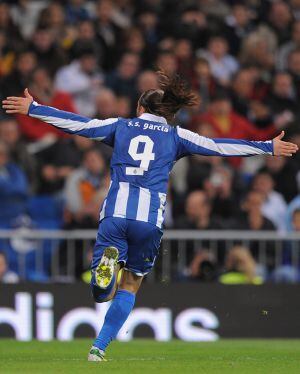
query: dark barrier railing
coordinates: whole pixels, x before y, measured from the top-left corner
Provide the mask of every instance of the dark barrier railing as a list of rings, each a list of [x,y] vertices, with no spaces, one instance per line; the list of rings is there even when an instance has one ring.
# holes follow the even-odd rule
[[[232,245],[239,244],[250,249],[259,265],[267,269],[277,269],[287,262],[292,268],[297,269],[300,261],[300,234],[289,233],[284,235],[275,232],[249,231],[208,231],[186,230],[166,230],[163,237],[160,254],[154,269],[147,278],[147,282],[176,280],[180,278],[197,251],[205,249],[221,264]],[[22,280],[46,280],[64,282],[73,282],[83,272],[89,268],[96,232],[95,230],[76,230],[72,231],[54,230],[36,230],[21,229],[17,230],[0,230],[0,250],[5,252],[13,270],[17,270]]]

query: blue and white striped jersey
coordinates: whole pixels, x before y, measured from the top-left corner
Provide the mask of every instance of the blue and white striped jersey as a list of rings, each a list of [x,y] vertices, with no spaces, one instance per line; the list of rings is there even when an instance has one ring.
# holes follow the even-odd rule
[[[182,157],[193,154],[198,154],[212,156],[248,156],[273,153],[273,141],[264,142],[228,139],[209,139],[179,127],[173,127],[167,124],[165,118],[146,113],[137,118],[130,119],[112,118],[104,120],[92,119],[39,104],[33,102],[30,107],[29,115],[53,125],[68,133],[80,135],[103,142],[114,148],[111,163],[111,183],[108,195],[103,204],[100,215],[100,220],[109,216],[119,217],[147,222],[162,228],[169,175],[175,162]]]

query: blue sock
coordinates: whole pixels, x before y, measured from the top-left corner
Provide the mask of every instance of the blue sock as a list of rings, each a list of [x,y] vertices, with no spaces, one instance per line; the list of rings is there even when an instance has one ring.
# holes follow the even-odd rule
[[[93,297],[96,302],[99,303],[103,302],[111,293],[116,281],[116,279],[115,274],[110,284],[107,288],[103,289],[97,286],[96,282],[95,281],[95,276],[93,273],[91,281],[91,288]]]
[[[98,336],[94,341],[93,345],[104,351],[110,342],[115,339],[119,331],[127,319],[130,313],[133,308],[135,301],[135,294],[132,293],[126,290],[118,290],[113,300],[111,305],[106,314],[103,326]]]

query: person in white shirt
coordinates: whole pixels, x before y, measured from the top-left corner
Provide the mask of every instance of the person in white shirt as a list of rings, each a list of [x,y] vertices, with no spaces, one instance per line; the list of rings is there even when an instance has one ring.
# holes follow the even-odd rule
[[[253,185],[253,189],[261,193],[265,196],[265,200],[262,206],[262,214],[267,218],[274,224],[278,231],[282,232],[286,231],[286,223],[285,219],[287,211],[287,205],[285,200],[282,194],[274,190],[274,181],[270,173],[266,171],[260,171],[254,178]]]
[[[56,89],[70,93],[74,99],[76,108],[78,112],[85,116],[94,116],[96,109],[95,99],[102,85],[103,81],[102,75],[97,67],[97,61],[93,49],[88,46],[86,47],[82,47],[78,52],[78,59],[75,60],[70,64],[61,68],[57,73],[55,79],[55,85]]]

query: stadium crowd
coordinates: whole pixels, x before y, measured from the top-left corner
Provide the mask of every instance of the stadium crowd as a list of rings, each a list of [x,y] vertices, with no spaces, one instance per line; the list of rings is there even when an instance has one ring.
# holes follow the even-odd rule
[[[157,87],[155,71],[162,68],[169,74],[181,74],[199,95],[200,103],[198,107],[180,112],[174,122],[205,136],[242,138],[254,140],[270,139],[284,129],[287,138],[300,145],[300,1],[252,0],[245,1],[231,0],[97,0],[40,1],[20,0],[16,1],[0,1],[0,97],[21,95],[27,86],[37,102],[100,119],[119,116],[126,117],[134,116],[138,96],[145,90]],[[36,119],[19,115],[13,117],[0,112],[0,228],[23,226],[72,229],[97,227],[100,206],[109,186],[109,161],[112,151],[101,143],[75,136],[71,137]],[[166,228],[213,230],[225,229],[299,231],[299,214],[293,214],[300,206],[300,155],[290,159],[265,157],[239,159],[196,156],[178,161],[172,174],[165,224]]]

